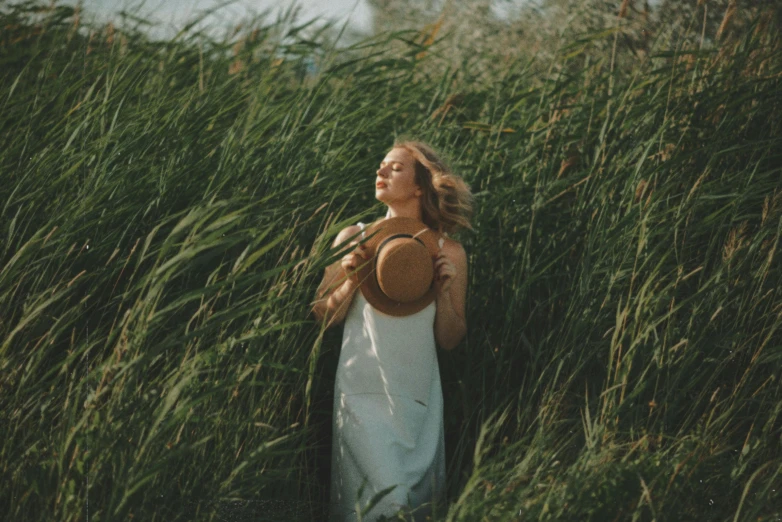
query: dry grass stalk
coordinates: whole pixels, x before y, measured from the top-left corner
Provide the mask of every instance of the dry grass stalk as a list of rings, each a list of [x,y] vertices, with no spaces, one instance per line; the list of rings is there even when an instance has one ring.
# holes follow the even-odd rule
[[[765,197],[762,205],[761,216],[761,226],[765,223],[769,216],[774,217],[779,211],[778,205],[781,200],[782,202],[782,193],[775,190],[773,195]]]
[[[557,180],[567,171],[572,167],[578,163],[578,159],[576,156],[572,156],[564,160],[562,160],[561,164],[560,169],[557,175]]]
[[[445,9],[443,9],[442,13],[431,29],[426,37],[423,42],[423,46],[427,48],[433,44],[440,29],[441,28],[445,18]],[[423,50],[416,55],[416,59],[422,59],[426,54],[427,50]]]
[[[721,39],[722,35],[727,29],[728,25],[734,16],[737,8],[736,0],[731,0],[726,10],[724,17],[716,34],[717,40]]]
[[[741,249],[744,245],[747,226],[747,222],[742,222],[738,227],[731,230],[723,250],[723,261],[729,261],[734,257],[735,253]]]
[[[434,110],[430,117],[433,120],[440,116],[440,123],[441,123],[453,107],[459,106],[464,99],[464,95],[461,93],[456,93],[449,96],[443,104],[443,105]]]
[[[228,73],[232,75],[240,72],[245,69],[244,63],[242,60],[236,59],[230,64]]]
[[[646,180],[642,179],[641,179],[638,184],[635,193],[634,197],[634,201],[636,202],[640,201],[640,200],[644,194],[645,191],[648,184]]]
[[[619,18],[625,18],[627,14],[627,12],[630,2],[630,0],[623,0],[623,1],[620,7],[618,15]]]

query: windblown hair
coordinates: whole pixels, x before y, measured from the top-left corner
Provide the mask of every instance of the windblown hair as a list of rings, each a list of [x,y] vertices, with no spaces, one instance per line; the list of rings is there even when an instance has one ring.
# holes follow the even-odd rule
[[[415,182],[421,189],[423,193],[421,200],[422,208],[422,219],[430,228],[447,233],[451,233],[459,229],[472,229],[469,219],[472,214],[472,196],[468,186],[461,177],[453,173],[446,164],[431,147],[420,141],[402,141],[394,144],[394,148],[404,148],[415,158]]]

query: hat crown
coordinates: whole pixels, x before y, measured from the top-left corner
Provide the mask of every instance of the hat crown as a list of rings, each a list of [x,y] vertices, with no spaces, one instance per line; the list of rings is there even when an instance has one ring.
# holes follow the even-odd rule
[[[379,287],[385,295],[394,301],[404,303],[413,302],[423,297],[431,287],[434,274],[432,259],[425,245],[407,234],[403,234],[391,238],[383,243],[378,251],[376,265],[376,275]]]
[[[362,293],[370,305],[382,312],[395,316],[407,316],[421,311],[435,300],[434,275],[434,258],[439,250],[437,233],[421,221],[413,218],[401,217],[394,217],[376,221],[367,228],[365,246],[367,252],[371,257],[371,262],[364,264],[358,271]]]

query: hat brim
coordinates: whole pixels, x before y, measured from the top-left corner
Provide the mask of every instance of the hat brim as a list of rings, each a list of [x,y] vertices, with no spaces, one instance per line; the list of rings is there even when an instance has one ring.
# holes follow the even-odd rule
[[[423,242],[433,259],[439,249],[438,240],[440,235],[420,221],[412,218],[394,217],[378,221],[367,227],[366,232],[367,239],[363,244],[370,260],[357,270],[361,292],[369,303],[380,312],[394,316],[405,316],[414,314],[422,310],[434,301],[437,293],[433,283],[425,294],[420,298],[410,302],[398,302],[389,298],[380,288],[375,275],[377,247],[386,239],[393,235],[406,234],[414,237]]]

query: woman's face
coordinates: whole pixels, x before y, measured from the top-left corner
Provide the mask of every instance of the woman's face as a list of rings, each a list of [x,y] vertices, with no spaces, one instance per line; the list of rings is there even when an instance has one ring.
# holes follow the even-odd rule
[[[410,200],[419,198],[423,193],[415,181],[415,161],[412,155],[405,148],[394,148],[386,154],[377,171],[376,186],[376,199],[388,205],[396,203],[404,203]]]

